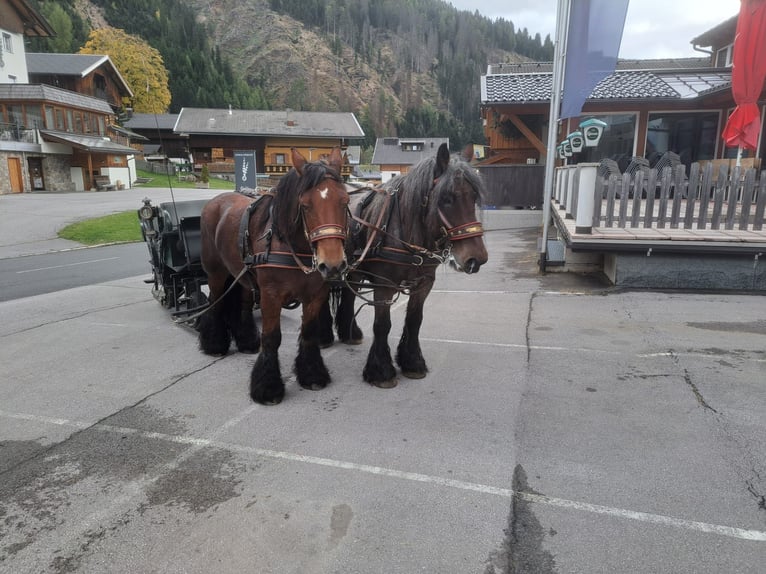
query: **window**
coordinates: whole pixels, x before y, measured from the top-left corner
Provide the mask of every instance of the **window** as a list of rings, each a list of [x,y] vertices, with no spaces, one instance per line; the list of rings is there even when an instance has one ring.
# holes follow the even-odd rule
[[[52,106],[46,105],[45,108],[45,127],[48,129],[55,129],[54,114],[54,110]]]
[[[39,105],[25,104],[26,120],[26,127],[30,129],[39,129],[44,127],[43,118],[41,108]]]
[[[23,126],[23,115],[22,106],[18,104],[7,104],[6,107],[7,122],[19,126]]]
[[[65,123],[63,110],[59,108],[55,108],[55,129],[61,131],[65,131],[66,127]]]
[[[286,155],[281,153],[276,153],[278,154],[274,154],[275,162],[276,164],[280,165],[284,165],[286,162]]]
[[[72,110],[66,110],[67,126],[67,131],[73,131],[74,127],[73,112]]]
[[[716,67],[732,67],[733,44],[729,45],[719,49],[716,53],[715,64]]]
[[[713,159],[715,155],[718,123],[719,116],[718,112],[649,114],[647,129],[646,156],[651,165],[668,150],[679,154],[682,163],[688,166],[692,163],[701,160]]]
[[[3,32],[2,37],[2,45],[3,51],[9,53],[13,53],[12,37],[10,34]]]

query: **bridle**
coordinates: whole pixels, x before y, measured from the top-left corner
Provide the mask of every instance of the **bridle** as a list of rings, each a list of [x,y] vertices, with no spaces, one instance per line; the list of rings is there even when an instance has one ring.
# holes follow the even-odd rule
[[[389,232],[382,224],[384,216],[389,213],[391,198],[398,194],[398,187],[390,192],[380,188],[374,188],[375,192],[384,194],[384,204],[380,210],[377,221],[372,223],[351,213],[353,220],[370,230],[366,244],[361,254],[353,263],[351,268],[355,269],[366,257],[378,233],[379,234],[390,238],[410,252],[411,264],[420,267],[428,261],[432,261],[441,264],[447,260],[451,252],[452,243],[470,238],[483,236],[484,232],[482,223],[477,220],[453,226],[441,209],[437,207],[437,213],[441,224],[440,229],[441,235],[436,241],[437,251],[427,249],[428,248],[407,242],[401,238]],[[423,212],[421,218],[425,224],[426,214],[429,198],[439,181],[439,177],[436,177],[428,192],[424,195],[421,207]],[[401,255],[395,258],[401,260]]]
[[[443,225],[441,229],[443,235],[441,239],[445,239],[450,243],[475,237],[482,237],[484,232],[482,223],[479,220],[455,226],[452,226],[440,208],[436,209]]]
[[[310,229],[306,218],[306,211],[304,206],[299,204],[299,212],[298,216],[301,220],[304,235],[310,246],[312,263],[311,267],[306,266],[295,252],[292,243],[288,242],[290,250],[296,264],[305,274],[309,274],[317,270],[317,263],[316,244],[321,240],[334,238],[339,239],[345,243],[348,233],[348,209],[344,210],[345,217],[345,221],[343,225],[333,224],[322,224]],[[325,174],[322,180],[330,179],[338,181],[332,174]]]

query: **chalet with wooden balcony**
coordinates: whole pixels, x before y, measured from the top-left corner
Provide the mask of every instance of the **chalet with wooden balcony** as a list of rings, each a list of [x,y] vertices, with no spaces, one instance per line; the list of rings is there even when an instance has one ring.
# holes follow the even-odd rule
[[[351,142],[363,139],[364,133],[353,113],[327,112],[312,112],[187,108],[183,108],[179,113],[173,132],[186,139],[189,158],[197,170],[207,163],[210,173],[232,174],[234,170],[234,150],[255,151],[258,172],[271,176],[279,176],[287,172],[292,167],[290,150],[294,147],[309,161],[321,159],[329,156],[333,147],[339,146],[345,151]],[[343,168],[342,176],[350,176],[353,166],[347,163]],[[134,122],[126,122],[127,126],[137,131]]]
[[[106,101],[115,113],[119,113],[128,106],[133,93],[129,86],[111,60],[108,55],[74,54],[27,53],[26,58],[29,82],[50,85]]]
[[[132,97],[132,92],[108,57],[71,54],[30,54],[28,59],[24,47],[25,36],[54,36],[52,28],[28,0],[0,0],[0,194],[40,190],[53,191],[72,191],[129,187],[135,176],[134,148],[142,137],[116,125],[116,111],[122,109],[124,99]]]

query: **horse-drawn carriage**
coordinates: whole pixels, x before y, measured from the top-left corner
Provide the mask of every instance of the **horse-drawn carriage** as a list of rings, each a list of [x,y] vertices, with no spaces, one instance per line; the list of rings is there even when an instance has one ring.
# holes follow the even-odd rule
[[[273,190],[254,198],[237,193],[224,193],[208,201],[164,203],[154,207],[147,199],[139,211],[143,235],[150,250],[155,297],[176,314],[192,313],[198,320],[200,350],[211,355],[225,355],[233,342],[240,352],[258,353],[251,375],[250,397],[260,404],[277,404],[283,399],[285,390],[277,355],[281,341],[280,310],[297,302],[302,305],[301,328],[294,370],[299,386],[317,391],[331,382],[319,349],[334,342],[333,326],[341,343],[361,343],[362,334],[355,320],[353,302],[363,284],[373,290],[374,336],[362,377],[369,383],[386,389],[396,385],[396,371],[387,340],[391,325],[389,305],[397,292],[409,295],[404,328],[394,359],[407,378],[423,378],[428,370],[418,342],[424,304],[435,280],[436,267],[448,261],[466,273],[475,273],[487,260],[482,225],[476,219],[475,208],[481,201],[484,183],[467,161],[452,157],[444,144],[435,157],[426,159],[382,187],[350,192],[340,177],[342,160],[339,148],[335,148],[327,161],[308,162],[293,149],[293,167]],[[331,283],[343,285],[334,317],[328,305]],[[252,311],[255,306],[261,310],[261,326],[257,329]],[[207,283],[209,304],[201,288]]]
[[[207,200],[194,200],[165,202],[154,205],[146,197],[138,211],[142,236],[149,250],[152,275],[146,282],[152,284],[152,293],[162,305],[178,315],[188,314],[206,305],[207,297],[202,288],[207,284],[207,278],[200,261],[200,214]]]

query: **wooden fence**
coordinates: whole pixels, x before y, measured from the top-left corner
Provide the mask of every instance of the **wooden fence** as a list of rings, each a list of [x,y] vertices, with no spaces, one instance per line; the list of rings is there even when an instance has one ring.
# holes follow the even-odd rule
[[[508,164],[495,165],[478,166],[478,170],[483,178],[487,192],[487,196],[484,202],[487,207],[498,208],[541,208],[543,203],[544,175],[544,165]]]
[[[742,230],[763,231],[766,202],[766,171],[758,174],[756,169],[730,168],[726,165],[716,166],[709,162],[703,167],[696,163],[691,165],[688,178],[684,164],[659,170],[642,167],[633,173],[596,175],[595,184],[576,166],[565,167],[557,176],[554,197],[566,214],[577,221],[578,232],[588,233],[591,227],[696,229],[701,230]],[[597,164],[585,164],[593,170]],[[582,189],[581,180],[590,190]],[[592,219],[586,213],[592,209]],[[592,199],[586,196],[591,191]]]

